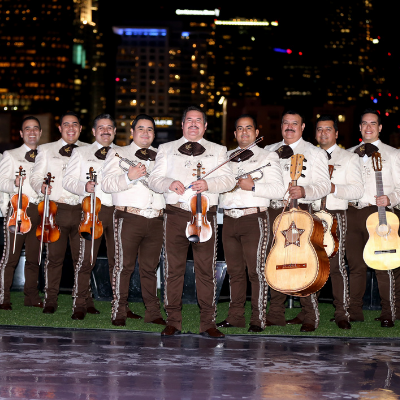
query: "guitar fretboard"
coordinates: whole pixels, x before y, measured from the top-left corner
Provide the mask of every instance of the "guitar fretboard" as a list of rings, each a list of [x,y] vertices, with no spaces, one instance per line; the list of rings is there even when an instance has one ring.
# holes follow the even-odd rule
[[[383,187],[382,172],[380,171],[375,171],[376,186],[377,194],[378,197],[384,195]],[[385,207],[383,206],[378,206],[379,225],[387,225],[386,212]]]

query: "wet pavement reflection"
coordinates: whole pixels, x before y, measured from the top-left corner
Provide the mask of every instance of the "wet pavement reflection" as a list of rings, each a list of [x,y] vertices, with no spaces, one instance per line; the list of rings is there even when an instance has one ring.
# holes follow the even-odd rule
[[[184,335],[163,339],[158,334],[120,331],[24,329],[0,327],[0,399],[61,399],[87,400],[110,399],[114,400],[141,399],[270,399],[278,400],[329,399],[395,400],[400,398],[400,340],[280,337],[256,336],[228,336],[223,340],[208,339],[197,335]]]

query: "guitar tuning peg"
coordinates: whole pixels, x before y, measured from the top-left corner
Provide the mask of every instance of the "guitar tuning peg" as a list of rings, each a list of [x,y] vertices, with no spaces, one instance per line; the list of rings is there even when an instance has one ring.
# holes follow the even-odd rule
[[[307,169],[306,166],[303,166],[302,169],[305,170]]]
[[[306,162],[308,161],[304,158],[304,160],[302,161]]]
[[[301,177],[305,178],[305,175],[303,174],[301,174]]]

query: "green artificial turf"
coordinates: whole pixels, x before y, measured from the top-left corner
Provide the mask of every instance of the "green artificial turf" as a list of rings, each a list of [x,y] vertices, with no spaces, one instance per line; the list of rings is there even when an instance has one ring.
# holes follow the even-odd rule
[[[11,292],[12,311],[0,310],[0,325],[65,328],[88,329],[106,329],[129,330],[152,332],[159,332],[163,331],[163,326],[146,323],[141,320],[127,320],[126,327],[114,327],[111,323],[111,304],[107,301],[95,301],[96,308],[102,313],[95,315],[87,314],[83,321],[76,321],[71,319],[72,311],[72,296],[65,294],[59,295],[58,308],[55,314],[49,315],[42,313],[42,309],[23,306],[23,292]],[[394,338],[400,337],[400,321],[395,322],[395,328],[380,328],[380,322],[373,320],[380,315],[380,311],[364,311],[365,321],[352,323],[352,330],[340,330],[335,323],[328,320],[333,317],[334,309],[332,304],[320,303],[320,324],[317,330],[311,333],[300,333],[300,325],[288,325],[284,327],[275,326],[267,327],[261,335],[307,336],[346,337]],[[197,305],[191,305],[183,304],[183,332],[199,333],[199,309]],[[223,302],[218,305],[217,322],[224,320],[228,315],[229,302]],[[228,328],[220,329],[226,334],[249,334],[247,328]],[[130,303],[130,309],[140,315],[144,316],[144,303]],[[286,319],[295,318],[300,309],[293,308],[286,311]],[[246,322],[250,320],[250,302],[246,302]],[[165,319],[164,309],[162,313]]]

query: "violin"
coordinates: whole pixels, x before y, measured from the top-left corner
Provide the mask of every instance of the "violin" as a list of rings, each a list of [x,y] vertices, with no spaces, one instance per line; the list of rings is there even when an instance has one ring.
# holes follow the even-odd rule
[[[54,181],[54,177],[52,177],[50,171],[44,180],[45,187],[45,191],[44,200],[38,204],[38,212],[40,216],[40,223],[37,227],[36,232],[36,236],[40,241],[40,245],[38,261],[39,265],[41,264],[42,251],[43,247],[43,243],[51,243],[55,242],[59,239],[60,235],[60,228],[55,223],[55,216],[57,213],[57,204],[54,202],[49,200],[48,188],[50,184]]]
[[[81,223],[79,227],[79,233],[81,237],[87,240],[91,240],[91,257],[90,261],[93,265],[93,258],[94,240],[100,238],[103,233],[103,227],[102,223],[98,218],[98,214],[101,208],[101,202],[99,198],[95,196],[95,193],[91,193],[90,195],[85,197],[82,202],[82,209],[84,214]],[[91,182],[97,183],[97,176],[92,166],[87,174],[87,179]]]
[[[14,233],[13,254],[15,253],[16,239],[16,234],[24,234],[30,231],[31,227],[31,222],[30,218],[26,215],[26,210],[29,205],[29,200],[28,196],[22,193],[23,177],[26,176],[25,171],[21,165],[17,174],[19,178],[18,193],[12,196],[10,201],[13,209],[13,213],[10,217],[8,223],[8,228],[11,233]]]
[[[212,229],[210,224],[207,218],[207,212],[209,209],[209,199],[204,195],[199,193],[190,197],[189,202],[192,215],[191,216],[191,221],[187,223],[186,231],[186,235],[189,241],[193,243],[206,242],[211,238],[212,234]],[[197,180],[202,179],[201,174],[202,165],[199,162],[197,165],[197,174],[192,174],[195,176],[197,175]],[[203,174],[205,173],[203,170]]]

